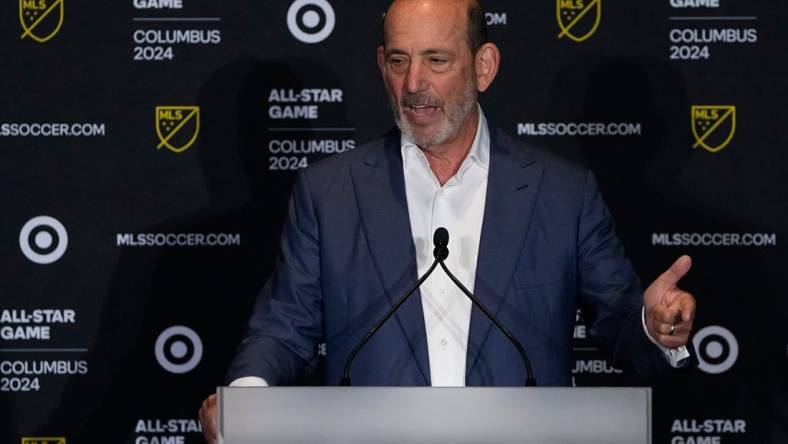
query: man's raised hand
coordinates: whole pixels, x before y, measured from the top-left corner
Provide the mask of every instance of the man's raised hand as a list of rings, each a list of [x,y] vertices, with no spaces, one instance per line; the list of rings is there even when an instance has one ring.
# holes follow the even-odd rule
[[[691,267],[692,261],[689,256],[685,255],[678,258],[669,269],[660,275],[646,290],[644,294],[645,318],[647,328],[651,336],[664,346],[670,348],[675,348],[687,345],[692,328],[695,315],[696,305],[695,298],[689,293],[678,288],[678,281],[685,276]]]

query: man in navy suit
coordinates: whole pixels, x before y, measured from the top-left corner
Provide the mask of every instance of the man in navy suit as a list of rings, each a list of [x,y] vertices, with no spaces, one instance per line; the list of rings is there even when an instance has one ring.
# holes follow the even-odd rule
[[[485,14],[476,0],[394,0],[384,21],[384,42],[378,49],[378,61],[398,127],[382,139],[318,163],[298,174],[283,235],[281,260],[260,295],[227,380],[234,385],[287,385],[305,375],[316,365],[318,342],[326,341],[326,384],[338,384],[349,351],[430,265],[433,229],[445,225],[450,233],[448,266],[512,332],[528,350],[539,386],[570,384],[571,341],[576,309],[581,308],[593,337],[618,365],[643,375],[665,373],[687,362],[687,343],[695,313],[695,298],[676,287],[692,264],[684,255],[643,292],[615,234],[611,218],[590,172],[542,150],[528,147],[488,125],[476,95],[489,89],[499,69],[499,48],[486,41]],[[438,270],[359,353],[352,370],[354,385],[522,385],[525,371],[515,348]],[[215,400],[213,396],[205,401],[200,413],[208,440],[215,436]]]

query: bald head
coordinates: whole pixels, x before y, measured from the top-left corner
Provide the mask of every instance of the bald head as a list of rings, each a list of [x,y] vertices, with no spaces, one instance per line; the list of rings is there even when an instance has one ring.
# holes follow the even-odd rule
[[[382,44],[385,48],[388,41],[390,22],[389,17],[400,13],[405,14],[411,14],[418,10],[437,13],[448,19],[459,18],[456,22],[461,28],[472,54],[476,53],[483,44],[487,42],[487,26],[485,12],[479,0],[393,0],[384,19],[382,35]]]
[[[421,148],[439,151],[468,148],[475,134],[478,115],[476,103],[478,94],[487,90],[496,76],[500,60],[500,52],[494,44],[485,41],[485,16],[476,0],[396,0],[391,5],[384,22],[384,41],[377,51],[378,64],[390,99],[395,120],[403,135]]]

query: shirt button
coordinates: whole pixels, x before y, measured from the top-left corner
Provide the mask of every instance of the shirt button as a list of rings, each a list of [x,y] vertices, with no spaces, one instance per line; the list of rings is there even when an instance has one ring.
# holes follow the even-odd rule
[[[444,339],[441,339],[440,343],[442,344],[440,345],[446,346],[448,343],[447,339],[443,338]]]

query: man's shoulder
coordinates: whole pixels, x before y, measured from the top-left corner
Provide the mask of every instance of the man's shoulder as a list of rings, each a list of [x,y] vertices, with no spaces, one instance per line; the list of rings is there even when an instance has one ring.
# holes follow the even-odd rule
[[[582,186],[588,178],[590,171],[585,167],[547,149],[524,142],[511,136],[499,128],[496,127],[494,139],[498,146],[508,151],[525,162],[532,163],[540,165],[543,170],[543,180],[550,182],[561,182],[565,185],[572,183],[577,182]]]
[[[548,183],[561,184],[565,187],[575,183],[582,187],[587,180],[590,172],[587,168],[548,150],[519,140],[509,135],[499,128],[491,128],[493,143],[513,157],[525,162],[539,164],[543,169],[543,180]],[[363,144],[351,150],[329,156],[309,166],[305,172],[311,180],[319,182],[333,182],[340,178],[349,177],[350,170],[354,165],[373,164],[383,161],[390,161],[391,156],[387,156],[385,152],[388,142],[399,137],[395,130],[391,130],[379,138]]]
[[[366,163],[374,163],[379,160],[385,158],[384,152],[387,141],[393,136],[391,131],[379,138],[358,146],[353,149],[344,152],[331,155],[309,165],[302,173],[307,176],[310,182],[322,183],[335,182],[342,179],[346,179],[350,177],[350,171],[354,166]]]

